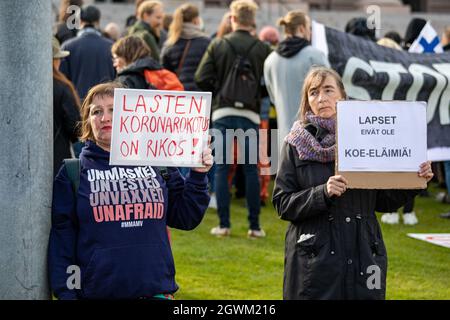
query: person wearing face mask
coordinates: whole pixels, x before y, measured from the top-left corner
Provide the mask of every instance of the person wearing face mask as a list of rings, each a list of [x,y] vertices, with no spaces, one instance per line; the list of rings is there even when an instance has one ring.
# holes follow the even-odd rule
[[[178,287],[175,281],[175,267],[167,231],[167,227],[191,231],[201,222],[209,203],[207,174],[213,163],[210,147],[205,148],[202,154],[203,167],[191,169],[186,178],[182,177],[177,168],[159,168],[151,166],[120,166],[110,165],[110,154],[114,99],[114,90],[123,86],[112,82],[95,86],[89,90],[81,109],[81,139],[85,144],[80,156],[79,167],[76,173],[79,183],[75,183],[74,171],[69,168],[70,162],[63,163],[53,183],[52,222],[48,251],[48,261],[50,285],[53,295],[59,299],[172,299]],[[78,276],[78,285],[71,282],[70,276]],[[72,270],[79,270],[75,275]]]
[[[375,212],[391,212],[396,210],[419,192],[419,190],[385,190],[347,189],[347,181],[343,175],[335,175],[336,129],[336,104],[338,100],[346,99],[346,95],[341,78],[334,70],[323,67],[312,68],[304,80],[299,120],[295,122],[282,147],[281,157],[274,188],[272,201],[280,218],[290,222],[285,239],[285,260],[283,294],[283,299],[384,299],[386,290],[387,257],[385,247]],[[418,169],[418,175],[429,182],[433,176],[430,162],[424,162]],[[371,281],[374,270],[378,281]]]
[[[324,54],[320,51],[310,45],[311,33],[311,21],[309,17],[301,11],[291,11],[279,20],[278,24],[283,27],[286,38],[278,44],[278,48],[269,55],[264,64],[264,78],[266,87],[270,97],[275,106],[277,114],[277,122],[278,134],[280,145],[285,136],[289,133],[293,123],[297,117],[298,107],[300,104],[300,90],[302,87],[304,78],[313,65],[330,66]]]
[[[135,35],[141,37],[147,44],[151,51],[151,55],[156,61],[160,62],[160,48],[159,46],[164,15],[163,5],[161,1],[148,0],[143,2],[138,6],[137,19],[138,19],[132,27],[128,30],[128,35]]]

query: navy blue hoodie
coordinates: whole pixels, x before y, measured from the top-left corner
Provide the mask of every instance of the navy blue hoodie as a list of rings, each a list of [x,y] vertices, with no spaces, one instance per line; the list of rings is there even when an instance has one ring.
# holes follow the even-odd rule
[[[58,299],[96,299],[100,298],[111,299],[121,298],[128,299],[175,292],[178,288],[175,282],[175,269],[166,226],[190,231],[201,222],[209,202],[206,174],[191,171],[185,180],[176,168],[168,168],[169,178],[166,182],[155,168],[149,167],[109,166],[109,154],[89,140],[80,155],[81,167],[80,185],[76,202],[65,166],[62,166],[54,182],[52,212],[52,224],[48,255],[50,284],[53,292]],[[67,280],[74,272],[67,272],[70,265],[79,266],[81,273],[81,288],[72,290],[67,287]]]

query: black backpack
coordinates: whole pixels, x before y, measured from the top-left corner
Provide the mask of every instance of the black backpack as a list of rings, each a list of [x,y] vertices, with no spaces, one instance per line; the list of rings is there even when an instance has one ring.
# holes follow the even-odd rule
[[[236,108],[247,109],[258,112],[259,106],[257,105],[260,85],[260,79],[257,79],[251,63],[248,57],[248,55],[252,49],[258,42],[258,40],[254,41],[244,54],[239,54],[228,39],[224,38],[232,50],[235,56],[232,66],[227,75],[222,86],[219,90],[220,103],[227,106],[232,106]]]

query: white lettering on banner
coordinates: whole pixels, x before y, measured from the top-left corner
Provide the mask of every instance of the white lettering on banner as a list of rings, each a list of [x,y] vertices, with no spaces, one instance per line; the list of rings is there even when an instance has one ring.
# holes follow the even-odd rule
[[[371,77],[375,77],[374,73],[387,73],[388,77],[388,82],[386,86],[383,90],[382,97],[383,100],[393,100],[395,93],[400,83],[400,74],[410,74],[413,78],[413,82],[406,95],[406,100],[416,101],[424,83],[424,75],[430,76],[435,80],[436,84],[428,99],[427,116],[427,123],[431,123],[437,108],[439,108],[439,117],[441,125],[445,125],[450,124],[450,113],[449,109],[450,99],[450,64],[446,63],[438,64],[433,64],[434,70],[429,67],[417,64],[411,64],[407,70],[399,63],[394,63],[375,61],[370,61],[370,64],[363,60],[356,57],[351,57],[347,62],[342,77],[348,96],[356,99],[367,100],[372,99],[368,90],[361,86],[354,84],[352,79],[357,70],[361,70],[367,73]],[[440,102],[438,107],[439,98]]]

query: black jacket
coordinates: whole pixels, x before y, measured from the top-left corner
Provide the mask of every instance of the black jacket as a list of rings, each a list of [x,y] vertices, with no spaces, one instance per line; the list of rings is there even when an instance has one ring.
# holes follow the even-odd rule
[[[64,159],[71,158],[70,146],[70,142],[76,142],[78,137],[76,127],[80,119],[80,114],[74,98],[68,86],[61,82],[54,79],[53,82],[53,112],[54,144],[54,177],[58,172]]]
[[[334,175],[334,162],[324,163],[300,160],[295,148],[285,143],[282,149],[280,163],[273,194],[273,203],[281,219],[290,221],[285,240],[285,263],[283,293],[284,299],[384,299],[386,287],[387,255],[380,228],[374,212],[394,212],[419,192],[415,190],[373,190],[349,189],[340,197],[330,199],[326,192],[326,183],[329,177]],[[367,283],[377,285],[372,274],[380,274],[379,288],[369,289]],[[308,235],[315,235],[308,239]],[[300,242],[300,238],[307,239]]]
[[[128,88],[135,89],[149,89],[149,85],[145,79],[144,74],[145,69],[153,70],[157,70],[162,69],[161,65],[151,57],[146,58],[138,59],[120,72],[118,74],[117,81],[118,81]]]
[[[209,44],[210,39],[205,37],[199,37],[190,40],[184,39],[180,39],[172,46],[163,49],[162,63],[165,68],[175,73],[178,71],[179,64],[184,52],[186,46],[189,40],[190,41],[190,45],[185,57],[184,62],[178,75],[178,77],[182,83],[186,91],[200,91],[194,80],[194,76],[198,66]]]

